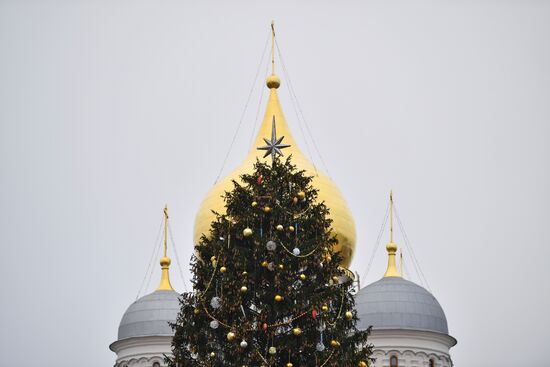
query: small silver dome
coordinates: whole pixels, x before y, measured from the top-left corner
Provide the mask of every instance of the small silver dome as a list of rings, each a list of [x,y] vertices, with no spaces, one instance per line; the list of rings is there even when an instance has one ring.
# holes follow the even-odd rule
[[[168,323],[175,322],[180,309],[179,298],[179,294],[172,290],[158,290],[141,298],[134,302],[127,310],[123,316],[118,331],[118,340],[120,340],[132,337],[165,335],[172,336],[174,333]]]
[[[448,334],[447,321],[443,309],[433,295],[419,285],[399,277],[385,277],[361,289],[355,296],[357,315],[359,319],[358,328],[363,330],[372,325],[374,329],[404,329],[425,330]]]

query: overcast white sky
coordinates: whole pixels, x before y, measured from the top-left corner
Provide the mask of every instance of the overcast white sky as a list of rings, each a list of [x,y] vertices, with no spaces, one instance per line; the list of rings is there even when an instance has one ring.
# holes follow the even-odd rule
[[[456,366],[541,366],[547,363],[550,285],[549,207],[550,167],[550,1],[194,1],[4,1],[0,3],[0,363],[6,366],[110,366],[116,358],[107,346],[115,340],[121,316],[138,292],[153,248],[164,203],[170,204],[172,227],[181,262],[187,265],[192,249],[192,231],[195,212],[217,175],[244,107],[273,18],[277,21],[278,41],[304,114],[331,174],[348,200],[358,228],[358,245],[352,268],[363,275],[386,210],[388,191],[393,188],[400,215],[429,285],[446,312],[450,332],[459,342],[451,352]],[[224,173],[239,164],[248,149],[264,78],[263,69]],[[279,89],[285,113],[296,138],[304,143],[283,77],[283,86]],[[382,276],[386,259],[382,246],[363,285]],[[174,260],[173,284],[181,291],[183,286]],[[157,260],[148,292],[155,288],[159,275]],[[419,282],[409,260],[410,279]]]

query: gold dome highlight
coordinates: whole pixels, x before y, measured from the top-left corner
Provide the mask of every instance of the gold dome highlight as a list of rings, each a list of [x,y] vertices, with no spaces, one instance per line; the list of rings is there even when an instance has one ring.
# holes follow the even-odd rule
[[[272,121],[275,116],[277,136],[284,136],[284,143],[291,146],[283,151],[285,158],[292,154],[292,161],[298,169],[302,169],[314,177],[312,185],[319,190],[318,200],[323,201],[330,210],[330,217],[333,221],[332,228],[337,236],[338,243],[334,251],[341,251],[343,258],[342,266],[348,267],[351,262],[355,247],[356,239],[355,224],[348,206],[334,182],[326,175],[315,168],[299,149],[291,133],[283,114],[277,93],[277,89],[280,85],[280,79],[274,74],[267,78],[266,84],[270,90],[270,93],[264,117],[258,133],[248,155],[240,166],[221,180],[212,188],[203,201],[196,216],[194,230],[194,240],[197,244],[202,234],[209,235],[211,222],[215,220],[212,210],[221,213],[225,213],[224,201],[222,197],[226,191],[231,191],[233,187],[232,180],[240,181],[240,175],[252,172],[256,159],[270,163],[271,157],[263,158],[263,151],[258,151],[257,147],[265,145],[263,138],[271,137]]]

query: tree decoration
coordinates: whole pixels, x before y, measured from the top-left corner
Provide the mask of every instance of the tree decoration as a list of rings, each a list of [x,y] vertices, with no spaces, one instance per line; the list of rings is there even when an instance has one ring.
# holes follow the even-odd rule
[[[232,341],[234,340],[236,336],[234,332],[228,332],[226,337],[228,341]]]
[[[220,308],[221,304],[221,299],[218,297],[216,296],[212,298],[210,304],[213,309],[217,309]]]
[[[325,349],[325,345],[321,342],[323,341],[321,341],[316,344],[316,350],[319,352],[323,352]]]
[[[247,227],[243,231],[243,236],[245,237],[249,237],[253,235],[253,231],[252,229]]]
[[[168,366],[265,367],[288,366],[315,367],[364,366],[360,363],[371,361],[372,346],[367,343],[368,331],[358,331],[354,314],[353,282],[340,267],[342,256],[333,250],[337,241],[331,227],[328,208],[317,200],[317,189],[312,186],[312,179],[293,165],[290,157],[283,161],[276,153],[273,161],[268,164],[257,162],[252,173],[243,175],[225,195],[225,214],[218,214],[209,231],[198,243],[191,263],[193,291],[182,294],[180,314],[173,326],[175,332],[172,342],[172,354],[167,359]]]
[[[349,311],[346,311],[345,316],[345,318],[349,321],[350,319],[351,321],[353,317],[353,313]]]
[[[269,251],[274,251],[276,248],[277,247],[276,242],[275,242],[271,240],[266,243],[266,249]]]

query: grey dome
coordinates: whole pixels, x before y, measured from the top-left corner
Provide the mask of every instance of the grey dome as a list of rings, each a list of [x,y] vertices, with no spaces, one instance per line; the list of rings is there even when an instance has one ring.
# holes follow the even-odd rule
[[[447,321],[443,309],[433,295],[419,285],[399,277],[385,277],[361,289],[355,296],[357,315],[359,319],[358,328],[365,329],[371,325],[376,329],[404,329],[425,330],[448,334]]]
[[[118,331],[118,340],[140,336],[150,336],[165,335],[172,336],[174,333],[167,322],[175,322],[180,308],[179,301],[179,294],[172,290],[158,290],[139,299],[132,304],[123,315]]]

